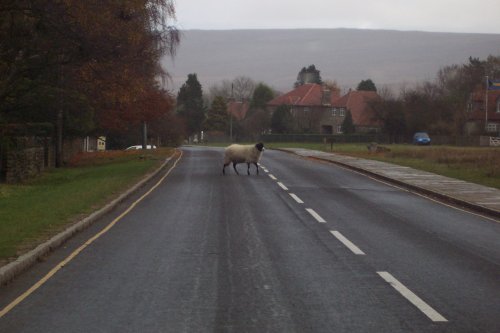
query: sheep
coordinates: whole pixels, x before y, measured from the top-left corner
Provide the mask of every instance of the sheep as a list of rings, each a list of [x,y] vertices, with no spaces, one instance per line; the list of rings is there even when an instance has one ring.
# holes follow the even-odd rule
[[[256,167],[256,173],[258,176],[259,172],[258,162],[264,149],[264,143],[258,143],[254,145],[245,145],[233,144],[229,146],[225,149],[224,162],[223,169],[222,171],[225,176],[225,167],[232,162],[235,171],[239,176],[239,174],[235,166],[239,163],[247,163],[248,168],[247,171],[248,175],[250,175],[250,164],[254,164]]]

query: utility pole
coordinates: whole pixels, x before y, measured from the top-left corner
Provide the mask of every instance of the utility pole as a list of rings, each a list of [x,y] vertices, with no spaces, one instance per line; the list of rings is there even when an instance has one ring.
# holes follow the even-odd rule
[[[56,166],[57,168],[62,167],[63,161],[62,153],[63,151],[63,123],[64,113],[62,105],[59,108],[57,112],[56,125],[56,152],[55,157],[56,161]]]
[[[486,76],[486,82],[485,99],[485,130],[487,133],[488,123],[488,96],[489,82],[489,78],[490,77]]]
[[[233,142],[232,125],[232,114],[230,114],[230,142]]]
[[[232,114],[230,109],[230,139],[231,144],[233,142],[232,125]],[[233,104],[234,100],[233,93],[234,87],[234,83],[232,83],[231,86],[231,101]]]

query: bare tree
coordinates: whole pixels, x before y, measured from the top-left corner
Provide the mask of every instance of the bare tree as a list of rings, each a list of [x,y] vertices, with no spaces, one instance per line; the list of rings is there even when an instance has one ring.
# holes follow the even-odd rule
[[[213,85],[209,87],[207,97],[208,101],[205,101],[207,105],[211,105],[215,97],[220,96],[225,98],[228,99],[231,97],[231,91],[232,81],[228,80],[223,80],[221,83]]]
[[[206,101],[209,106],[212,103],[215,97],[221,96],[227,99],[232,98],[236,100],[249,100],[252,96],[256,86],[255,82],[251,78],[243,76],[239,76],[232,80],[223,80],[218,84],[212,85],[209,89],[208,100]]]
[[[232,82],[232,97],[238,100],[248,100],[252,97],[255,87],[255,83],[251,78],[243,76],[237,76]]]

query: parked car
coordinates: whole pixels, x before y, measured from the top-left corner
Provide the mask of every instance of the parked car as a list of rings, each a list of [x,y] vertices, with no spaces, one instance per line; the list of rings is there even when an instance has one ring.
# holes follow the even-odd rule
[[[414,134],[413,139],[413,144],[418,145],[430,145],[431,143],[431,139],[427,133],[425,132],[418,132]]]
[[[142,145],[134,145],[132,146],[131,146],[125,149],[126,150],[138,150],[143,149]],[[155,145],[151,146],[152,145],[147,145],[147,149],[156,149],[157,147]]]

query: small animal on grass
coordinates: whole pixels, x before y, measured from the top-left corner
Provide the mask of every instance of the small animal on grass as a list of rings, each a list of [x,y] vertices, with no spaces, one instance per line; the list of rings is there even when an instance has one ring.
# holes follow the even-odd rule
[[[258,163],[262,153],[265,149],[263,143],[258,143],[254,145],[247,145],[233,144],[225,148],[224,163],[222,172],[225,176],[225,168],[231,163],[233,163],[233,167],[236,173],[239,174],[235,166],[240,163],[246,163],[248,168],[247,171],[248,175],[250,175],[250,164],[254,164],[256,167],[256,174],[259,175],[259,170]]]
[[[392,150],[388,148],[383,146],[378,145],[378,143],[374,142],[373,142],[368,145],[367,146],[368,150],[372,153],[389,152]]]

